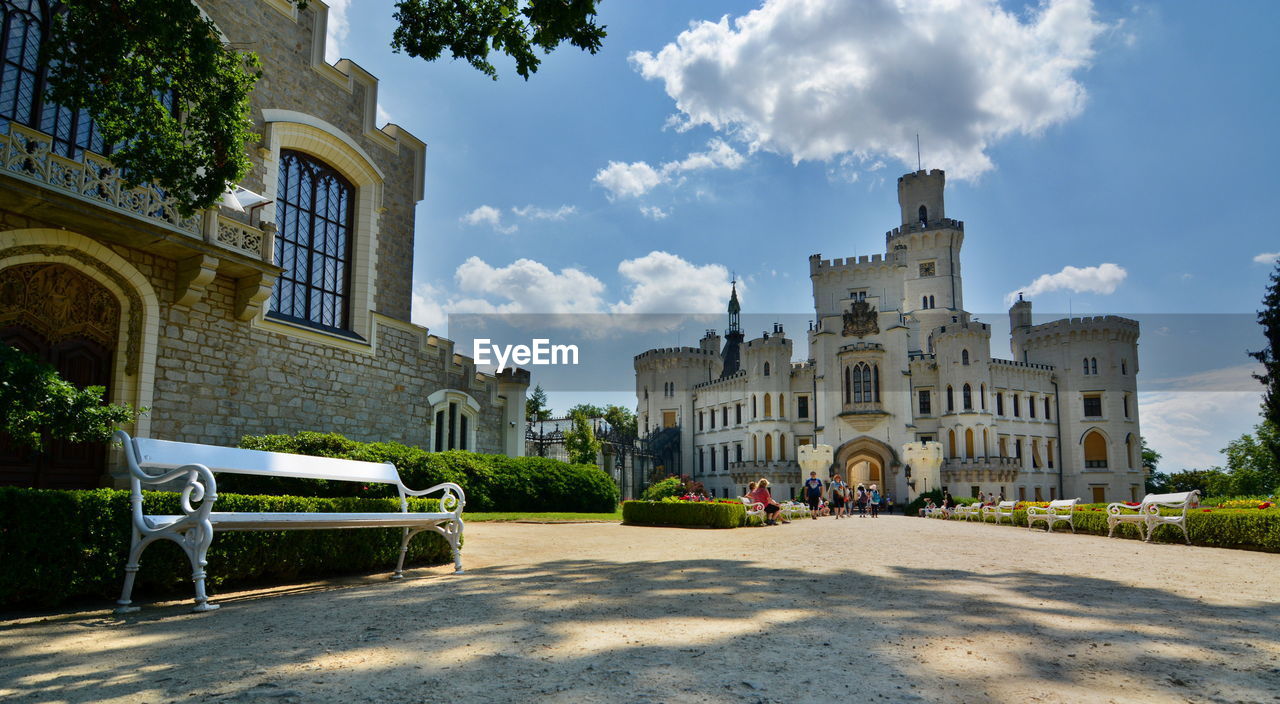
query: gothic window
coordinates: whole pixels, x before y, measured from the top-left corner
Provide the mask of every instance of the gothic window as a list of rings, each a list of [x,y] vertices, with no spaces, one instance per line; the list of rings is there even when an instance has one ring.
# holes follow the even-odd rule
[[[1127,360],[1121,359],[1121,375],[1127,375]]]
[[[1089,373],[1089,361],[1087,357],[1083,359],[1083,374],[1088,375]]]
[[[808,396],[797,396],[797,402],[798,406],[797,413],[798,418],[803,419],[809,418],[809,400]]]
[[[1048,397],[1046,396],[1043,400],[1044,417],[1047,421],[1051,419],[1050,410],[1050,402]]]
[[[971,386],[967,383],[962,387],[962,402],[964,410],[972,410],[973,407],[972,402]]]
[[[1125,419],[1130,417],[1129,405],[1130,407],[1129,399],[1129,395],[1125,394],[1122,399],[1123,405],[1123,412]]]
[[[999,392],[996,395],[996,411],[997,415],[1004,416],[1004,398],[1003,393]]]
[[[716,426],[716,415],[713,409],[709,411],[710,423],[710,429],[714,430]]]
[[[783,418],[787,417],[787,414],[784,394],[779,394],[778,401],[778,409],[779,417]]]
[[[763,376],[767,377],[770,376],[770,363],[765,361],[763,369]]]
[[[1035,398],[1034,395],[1029,395],[1028,402],[1028,407],[1029,417],[1034,419],[1036,416]]]
[[[851,372],[850,368],[846,366],[844,372],[844,403],[847,404],[851,403],[852,399],[851,394]]]
[[[700,473],[705,473],[706,469],[705,456],[705,449],[700,447],[699,452],[699,457],[698,468]]]
[[[985,384],[980,385],[980,406],[981,410],[986,410],[986,395]]]
[[[704,419],[705,413],[699,411],[698,418],[698,431],[704,431]]]
[[[742,404],[735,404],[735,424],[742,425]]]
[[[1108,468],[1108,456],[1106,438],[1100,433],[1094,430],[1085,435],[1083,442],[1086,468]]]
[[[437,452],[449,450],[474,450],[476,423],[479,406],[470,396],[455,390],[445,390],[434,393],[428,400],[431,405],[434,422],[432,430],[432,450]]]
[[[878,404],[880,401],[880,380],[878,368],[878,365],[873,365],[872,370],[874,379],[873,380],[874,399]]]
[[[751,403],[752,403],[752,419],[758,417],[757,408],[757,397],[753,395]]]
[[[1091,358],[1091,375],[1095,375],[1098,374],[1097,366],[1097,362],[1096,358]]]
[[[932,309],[936,307],[935,298],[932,294],[929,297],[929,304],[928,308]]]
[[[743,446],[740,442],[735,445],[735,452],[736,462],[743,462]]]
[[[853,369],[853,403],[869,403],[878,400],[878,367],[873,380],[873,371],[870,365],[864,362],[859,362]]]
[[[772,408],[771,395],[766,393],[764,396],[763,412],[765,418],[772,418]]]
[[[1017,393],[1012,396],[1012,411],[1014,417],[1020,417],[1020,397]]]
[[[925,205],[921,205],[918,210],[918,214],[919,220],[922,225],[928,223],[927,213],[927,209]]]
[[[729,448],[727,444],[722,447],[722,467],[727,471],[729,467]]]
[[[709,452],[710,458],[710,471],[715,473],[716,469],[716,453],[714,447],[712,447]]]
[[[954,396],[952,387],[949,384],[946,390],[946,400],[947,412],[954,412]]]
[[[727,406],[722,408],[721,419],[723,428],[728,426],[728,410]]]
[[[349,319],[349,294],[355,191],[351,183],[327,164],[300,152],[282,150],[280,160],[275,257],[277,264],[285,268],[272,294],[271,311],[280,317],[332,330],[346,330]]]
[[[923,309],[927,309],[928,307],[928,297],[926,296],[922,296],[922,301],[921,308]]]
[[[964,349],[962,352],[962,365],[970,365],[970,358],[968,350]]]
[[[930,389],[922,389],[918,391],[918,403],[919,415],[923,416],[927,416],[932,414]]]

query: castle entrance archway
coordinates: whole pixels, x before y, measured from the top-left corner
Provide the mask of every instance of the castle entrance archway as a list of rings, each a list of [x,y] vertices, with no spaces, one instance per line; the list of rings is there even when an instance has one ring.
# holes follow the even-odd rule
[[[834,468],[842,473],[849,484],[855,488],[859,483],[868,486],[874,482],[882,493],[897,494],[892,474],[900,463],[894,450],[883,442],[864,436],[845,443],[836,450],[835,455]]]
[[[10,345],[54,367],[62,377],[78,387],[99,386],[111,390],[113,358],[120,328],[121,306],[110,291],[90,277],[66,265],[39,263],[16,265],[0,270],[0,343]],[[37,453],[0,434],[0,484],[43,488],[74,489],[98,487],[106,470],[106,443],[91,444],[50,441]]]

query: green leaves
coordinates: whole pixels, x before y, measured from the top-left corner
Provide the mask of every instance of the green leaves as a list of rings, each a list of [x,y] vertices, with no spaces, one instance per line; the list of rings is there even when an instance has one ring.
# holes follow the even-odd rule
[[[501,51],[515,60],[517,73],[527,80],[538,68],[541,62],[536,49],[548,54],[565,41],[593,54],[598,51],[606,34],[605,27],[595,24],[597,0],[399,0],[395,17],[400,23],[393,34],[393,50],[431,61],[438,59],[447,49],[454,59],[465,59],[474,67],[496,80],[498,72],[488,59],[491,50]]]
[[[132,187],[152,179],[179,202],[184,217],[213,204],[231,183],[238,182],[251,168],[244,145],[258,137],[251,131],[248,95],[260,73],[256,55],[225,47],[211,21],[202,16],[194,3],[165,0],[67,0],[66,11],[55,16],[49,40],[44,44],[50,74],[49,98],[72,109],[86,109],[97,122],[107,143],[117,145],[110,159]]]
[[[79,389],[59,376],[55,369],[8,345],[0,344],[0,431],[9,435],[15,443],[37,451],[42,449],[46,439],[59,439],[77,443],[106,442],[121,424],[132,422],[140,412],[126,405],[103,405],[104,388],[95,386]]]
[[[573,425],[571,429],[564,433],[564,445],[573,464],[595,465],[602,444],[595,438],[591,422],[587,414],[581,411],[576,411],[571,415]]]

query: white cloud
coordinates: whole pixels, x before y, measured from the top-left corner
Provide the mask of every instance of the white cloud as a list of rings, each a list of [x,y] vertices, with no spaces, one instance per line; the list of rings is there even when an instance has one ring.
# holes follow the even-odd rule
[[[639,197],[666,180],[665,176],[661,174],[645,162],[641,161],[628,164],[611,160],[606,167],[597,172],[594,181],[607,189],[611,199],[619,197]]]
[[[1141,386],[1151,391],[1141,391],[1138,396],[1142,433],[1151,447],[1164,455],[1158,470],[1168,473],[1188,469],[1200,469],[1226,464],[1220,450],[1243,433],[1250,432],[1259,420],[1261,386],[1251,375],[1263,371],[1261,364],[1249,363],[1176,377],[1145,380]]]
[[[618,267],[619,273],[629,281],[628,299],[613,304],[610,308],[613,313],[644,314],[714,313],[723,310],[730,293],[729,272],[724,266],[717,264],[698,266],[677,255],[662,251],[653,251],[643,257],[622,261]]]
[[[489,205],[482,205],[460,218],[461,223],[472,226],[488,225],[498,232],[504,234],[513,233],[519,228],[515,225],[503,225],[501,211]]]
[[[1113,263],[1104,263],[1097,266],[1083,267],[1066,266],[1058,273],[1041,275],[1031,283],[1014,292],[1009,293],[1006,297],[1006,303],[1012,303],[1020,293],[1030,297],[1052,291],[1065,289],[1075,292],[1087,292],[1101,294],[1111,294],[1127,276],[1127,270]]]
[[[1280,260],[1280,252],[1274,253],[1261,253],[1252,258],[1255,263],[1266,264],[1270,265]]]
[[[920,133],[929,165],[947,169],[958,178],[972,178],[993,167],[986,149],[1011,134],[1035,135],[1082,112],[1086,92],[1074,75],[1091,64],[1095,39],[1108,27],[1096,21],[1090,0],[1046,0],[1025,15],[1007,12],[996,2],[945,2],[934,0],[767,0],[762,7],[736,19],[696,23],[656,53],[638,52],[629,57],[644,78],[662,81],[679,112],[678,130],[704,125],[743,140],[754,151],[760,148],[800,160],[827,160],[850,153],[864,158],[889,157],[914,167],[916,155],[915,134]]]
[[[670,211],[664,211],[661,207],[655,206],[645,206],[643,205],[638,208],[644,217],[657,221],[665,219],[670,215]]]
[[[342,56],[342,44],[346,39],[349,33],[350,27],[347,14],[352,0],[327,0],[328,8],[328,13],[326,31],[326,43],[325,60],[331,64],[337,62]]]
[[[514,214],[520,217],[535,220],[541,220],[562,221],[571,215],[576,214],[577,210],[576,206],[567,205],[563,205],[554,210],[545,209],[531,205],[527,205],[523,207],[514,207],[511,209]]]
[[[451,301],[447,307],[451,312],[494,313],[598,313],[604,309],[603,294],[605,287],[600,280],[576,268],[564,268],[558,274],[540,262],[522,258],[504,267],[495,267],[472,255],[456,270],[455,277],[459,290],[472,297]]]
[[[378,125],[384,126],[394,121],[391,115],[383,107],[380,102],[376,106],[376,121]]]
[[[747,158],[722,139],[713,139],[708,142],[706,151],[691,153],[681,160],[662,163],[657,169],[642,161],[629,164],[613,161],[597,172],[594,181],[607,189],[611,200],[620,197],[639,197],[661,184],[674,184],[680,174],[711,169],[723,169],[736,170],[746,163]]]
[[[414,284],[412,295],[411,310],[411,322],[426,327],[433,333],[444,335],[443,329],[447,322],[447,314],[444,307],[445,294],[441,289],[428,283],[423,282]]]

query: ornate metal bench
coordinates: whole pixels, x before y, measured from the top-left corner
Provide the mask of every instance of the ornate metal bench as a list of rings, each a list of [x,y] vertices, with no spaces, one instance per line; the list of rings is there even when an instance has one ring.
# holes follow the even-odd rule
[[[1074,534],[1074,515],[1075,507],[1079,500],[1079,498],[1052,500],[1047,507],[1029,506],[1026,511],[1028,528],[1031,529],[1034,522],[1042,521],[1046,523],[1046,532],[1052,532],[1053,525],[1057,522],[1067,522]]]
[[[743,496],[739,498],[743,503],[745,507],[747,516],[756,516],[763,519],[765,505],[761,502],[755,502],[749,497]]]
[[[969,522],[975,517],[981,518],[981,506],[977,504],[958,504],[953,513],[954,517],[964,519]]]
[[[217,531],[365,528],[404,528],[399,560],[392,578],[402,578],[404,558],[411,538],[428,529],[443,535],[451,547],[456,572],[462,572],[459,542],[464,526],[461,516],[466,498],[460,486],[447,482],[419,492],[405,488],[393,464],[306,456],[131,437],[119,430],[115,437],[121,441],[130,474],[133,531],[124,584],[116,613],[136,611],[130,600],[141,553],[155,540],[166,539],[179,543],[191,562],[196,604],[194,611],[201,612],[219,608],[208,602],[204,584],[207,551]],[[229,473],[395,485],[402,511],[385,513],[288,513],[214,512],[217,499],[215,473]],[[165,484],[176,481],[184,482],[181,492],[182,515],[144,515],[142,503],[142,486]],[[441,512],[409,512],[406,497],[441,492]]]
[[[1014,512],[1018,501],[1002,501],[995,505],[984,506],[982,509],[982,520],[985,521],[989,516],[994,516],[996,524],[1000,524],[1002,518],[1008,518],[1013,525],[1014,521]]]
[[[1188,510],[1198,504],[1199,493],[1197,489],[1189,492],[1162,494],[1147,494],[1138,506],[1133,506],[1123,503],[1110,503],[1107,510],[1108,536],[1113,538],[1116,525],[1123,523],[1132,523],[1138,526],[1140,533],[1144,533],[1144,541],[1149,542],[1155,529],[1162,525],[1175,525],[1182,529],[1186,543],[1190,544],[1186,521]],[[1180,509],[1179,515],[1162,515],[1161,509]]]

